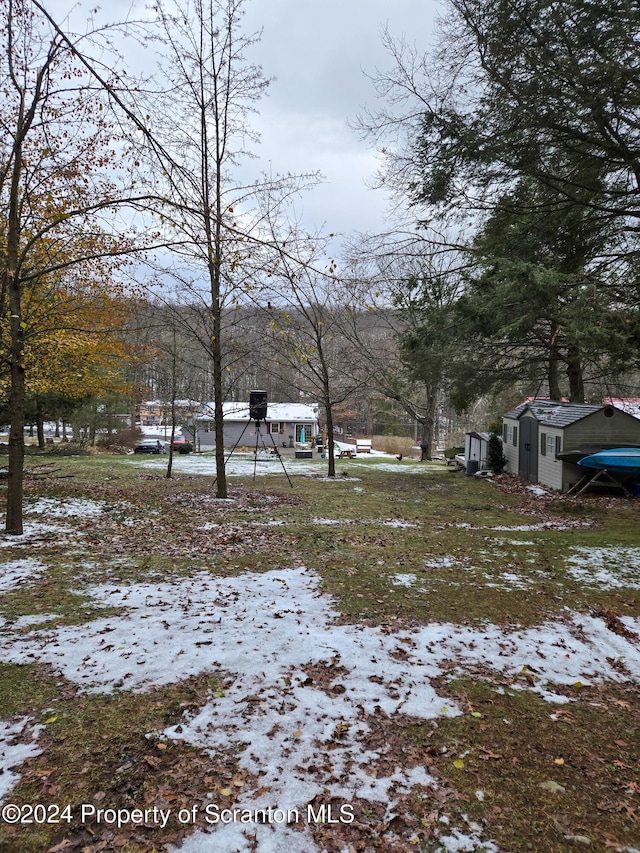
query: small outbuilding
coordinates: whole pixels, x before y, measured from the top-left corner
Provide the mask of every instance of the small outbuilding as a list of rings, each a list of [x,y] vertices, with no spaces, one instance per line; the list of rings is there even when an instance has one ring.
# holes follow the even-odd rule
[[[539,399],[524,401],[503,416],[503,451],[507,460],[506,471],[518,474],[522,479],[532,483],[539,483],[553,489],[568,491],[583,477],[585,470],[576,464],[578,459],[599,451],[616,447],[640,447],[640,419],[610,404],[580,404]]]
[[[483,470],[487,468],[487,456],[488,444],[490,436],[488,432],[467,432],[465,437],[464,464],[468,474],[475,474],[478,470]]]

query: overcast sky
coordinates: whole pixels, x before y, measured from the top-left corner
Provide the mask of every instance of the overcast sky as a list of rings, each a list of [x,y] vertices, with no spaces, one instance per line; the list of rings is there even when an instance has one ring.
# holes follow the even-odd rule
[[[261,0],[246,0],[244,32],[250,34],[263,29],[262,38],[247,58],[253,63],[261,65],[267,78],[276,78],[258,106],[259,114],[252,123],[261,134],[261,144],[254,150],[260,161],[252,163],[257,175],[261,169],[297,173],[321,171],[326,182],[303,197],[296,210],[308,228],[347,235],[354,231],[385,231],[387,203],[384,193],[366,188],[377,167],[375,152],[348,126],[365,104],[376,105],[373,85],[366,75],[391,66],[379,36],[386,25],[394,38],[403,37],[422,50],[431,43],[437,14],[443,10],[438,0]],[[147,0],[108,0],[94,20],[123,20],[128,14],[136,18]],[[75,6],[74,23],[87,18],[88,0],[44,0],[60,22]]]
[[[250,0],[246,8],[247,29],[254,25],[263,29],[262,41],[254,51],[267,76],[276,76],[260,109],[259,125],[262,133],[260,156],[273,163],[274,169],[295,171],[320,170],[326,177],[326,184],[315,189],[303,202],[305,221],[334,232],[377,231],[385,229],[386,200],[384,194],[366,187],[377,166],[375,153],[348,125],[366,103],[375,104],[373,85],[366,75],[391,66],[380,39],[382,27],[387,26],[394,37],[404,36],[421,49],[431,42],[439,5],[436,0],[276,0]]]

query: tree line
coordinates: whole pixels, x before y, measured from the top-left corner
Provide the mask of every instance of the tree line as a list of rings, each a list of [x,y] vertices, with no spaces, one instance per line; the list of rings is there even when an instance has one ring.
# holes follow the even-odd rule
[[[156,2],[152,18],[74,29],[55,20],[41,0],[6,0],[0,11],[2,109],[0,151],[0,370],[6,419],[10,423],[6,531],[21,533],[25,419],[61,416],[91,399],[134,399],[162,372],[167,393],[215,401],[217,496],[226,497],[221,404],[251,378],[282,396],[294,390],[321,404],[330,441],[334,415],[365,399],[386,400],[419,425],[423,458],[429,458],[442,407],[468,412],[482,397],[495,412],[529,392],[578,401],[635,388],[638,366],[638,180],[640,173],[638,60],[640,15],[631,0],[533,0],[447,0],[437,49],[427,52],[384,34],[391,69],[372,79],[382,105],[358,118],[357,127],[382,153],[379,184],[395,194],[397,217],[386,235],[355,235],[336,260],[331,234],[310,233],[293,217],[291,203],[319,181],[318,174],[250,175],[253,114],[269,82],[250,56],[258,35],[242,31],[243,0],[193,0],[189,3]],[[156,48],[158,63],[146,79],[135,79],[113,45]]]

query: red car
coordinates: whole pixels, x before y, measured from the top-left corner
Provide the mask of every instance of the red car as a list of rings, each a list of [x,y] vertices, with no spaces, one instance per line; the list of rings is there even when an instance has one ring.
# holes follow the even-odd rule
[[[193,451],[193,445],[183,436],[179,436],[173,439],[172,445],[173,449],[181,454],[187,454]]]

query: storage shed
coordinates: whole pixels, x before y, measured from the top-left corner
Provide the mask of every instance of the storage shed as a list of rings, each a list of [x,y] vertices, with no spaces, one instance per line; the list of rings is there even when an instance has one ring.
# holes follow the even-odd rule
[[[465,467],[471,474],[487,468],[487,453],[489,438],[489,432],[469,432],[465,434],[465,448],[464,455]]]
[[[578,459],[591,453],[616,447],[640,447],[640,420],[610,404],[579,404],[538,399],[522,403],[503,416],[503,451],[507,460],[506,471],[518,474],[522,479],[558,490],[567,491],[580,480],[585,472],[577,464]]]

